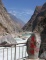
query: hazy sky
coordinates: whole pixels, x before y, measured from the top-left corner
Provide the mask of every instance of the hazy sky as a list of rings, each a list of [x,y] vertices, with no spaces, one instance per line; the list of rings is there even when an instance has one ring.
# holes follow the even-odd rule
[[[4,4],[4,5],[9,13],[10,13],[14,15],[19,18],[26,23],[31,17],[34,11],[36,6],[40,6],[44,4],[46,1],[46,0],[2,0]]]

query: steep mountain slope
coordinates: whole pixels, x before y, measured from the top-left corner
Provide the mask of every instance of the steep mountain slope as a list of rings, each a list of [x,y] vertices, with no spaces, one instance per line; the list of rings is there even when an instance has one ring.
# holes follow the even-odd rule
[[[46,19],[46,3],[43,6],[37,6],[36,9],[35,9],[34,14],[32,15],[31,19],[27,22],[27,24],[23,27],[23,30],[27,30],[27,31],[40,31],[43,30],[44,28],[43,28],[43,24],[46,25],[46,23],[43,22]],[[42,25],[41,24],[42,24]],[[42,26],[42,27],[41,26]]]
[[[33,22],[35,19],[40,10],[41,10],[42,6],[36,6],[34,13],[31,18],[27,23],[26,25],[25,23],[25,27],[24,25],[23,30],[32,31],[32,26]]]
[[[22,20],[13,15],[14,14],[9,13],[10,16],[16,23],[20,24],[20,25],[22,28],[25,24]]]
[[[0,34],[10,33],[14,33],[22,31],[20,25],[18,24],[14,21],[12,19],[8,13],[2,2],[2,0],[0,0]]]

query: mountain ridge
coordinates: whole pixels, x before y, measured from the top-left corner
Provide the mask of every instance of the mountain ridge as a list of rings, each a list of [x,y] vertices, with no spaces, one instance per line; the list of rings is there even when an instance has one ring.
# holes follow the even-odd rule
[[[26,25],[25,23],[25,26],[23,28],[24,31],[38,31],[41,27],[39,27],[39,24],[40,22],[40,25],[43,18],[43,21],[46,16],[46,3],[44,4],[42,5],[44,6],[36,6],[34,13],[30,19],[27,23]],[[42,28],[43,30],[43,25]],[[39,28],[38,30],[38,26]],[[43,9],[43,7],[44,7],[44,8]]]

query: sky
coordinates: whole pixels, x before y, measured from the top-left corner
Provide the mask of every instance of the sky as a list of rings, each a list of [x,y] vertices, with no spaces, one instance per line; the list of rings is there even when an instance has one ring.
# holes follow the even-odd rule
[[[26,23],[27,23],[29,19],[30,19],[33,14],[36,7],[37,6],[42,6],[46,1],[46,0],[2,0],[2,1],[8,12],[12,14]]]

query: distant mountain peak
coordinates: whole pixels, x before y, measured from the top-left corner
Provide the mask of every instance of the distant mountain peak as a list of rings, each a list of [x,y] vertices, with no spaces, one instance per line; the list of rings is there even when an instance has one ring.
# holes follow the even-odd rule
[[[36,6],[35,10],[35,14],[37,11],[39,13],[42,7],[43,6]]]
[[[45,6],[46,6],[46,2],[42,5]]]
[[[46,2],[45,2],[42,7],[42,9],[46,9]]]

